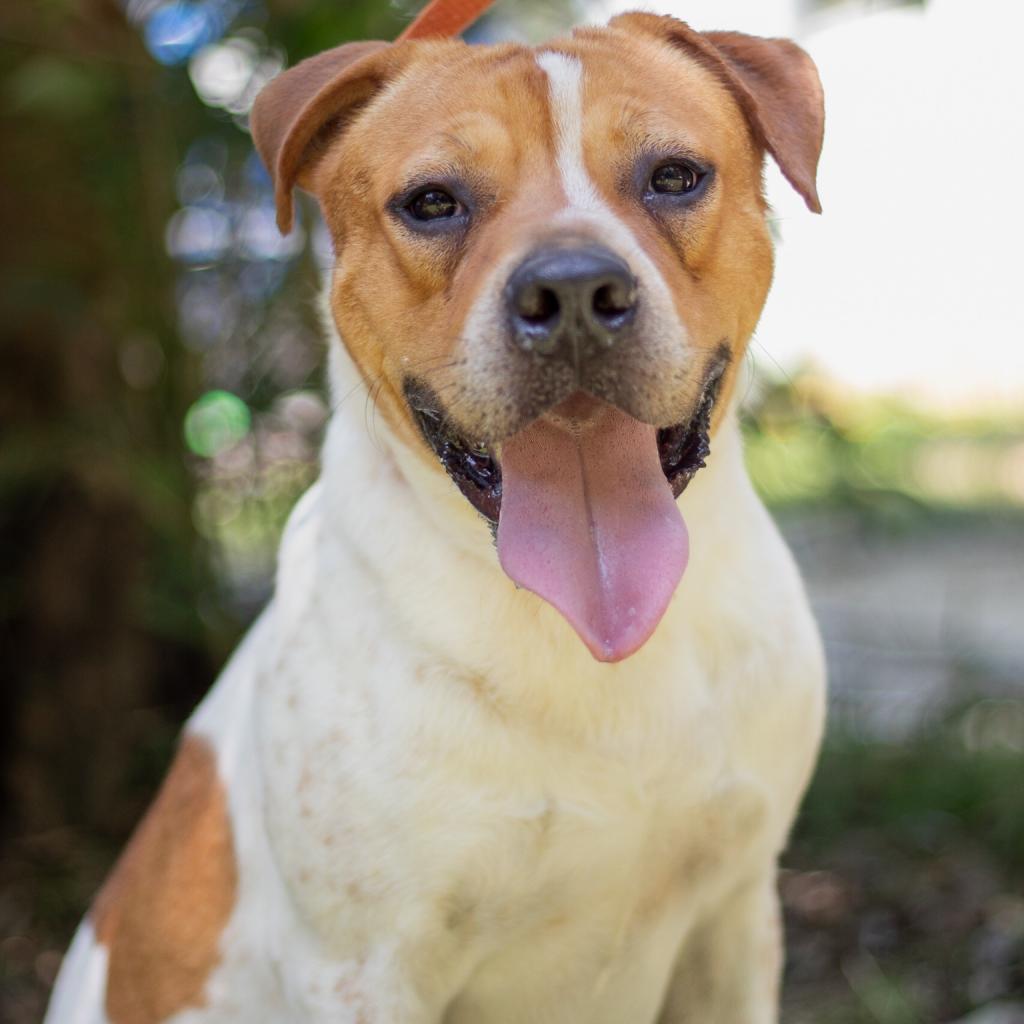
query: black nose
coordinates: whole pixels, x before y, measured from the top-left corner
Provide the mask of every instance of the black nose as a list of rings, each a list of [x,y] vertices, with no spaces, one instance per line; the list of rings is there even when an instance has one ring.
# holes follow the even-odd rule
[[[564,360],[578,367],[582,361],[609,349],[626,334],[635,318],[637,301],[636,280],[625,262],[608,249],[594,243],[569,247],[546,248],[533,252],[510,276],[505,293],[515,343],[524,350]]]

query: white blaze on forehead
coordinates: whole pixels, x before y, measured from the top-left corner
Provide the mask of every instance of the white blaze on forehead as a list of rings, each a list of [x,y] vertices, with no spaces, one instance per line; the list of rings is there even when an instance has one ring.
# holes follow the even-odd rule
[[[679,352],[679,341],[686,345],[687,331],[675,313],[670,293],[662,276],[629,227],[605,201],[587,172],[584,159],[584,107],[583,100],[584,68],[579,58],[556,52],[543,52],[535,59],[549,81],[549,102],[555,133],[556,159],[567,204],[556,216],[556,223],[583,224],[594,237],[610,246],[631,265],[650,310],[648,345],[659,345],[665,352]]]
[[[581,62],[576,58],[554,52],[545,52],[537,56],[537,63],[548,77],[550,104],[555,130],[557,161],[564,189],[570,206],[578,210],[605,213],[606,208],[586,171],[583,154],[583,70]]]
[[[660,281],[660,277],[629,228],[604,200],[587,171],[584,158],[584,108],[583,99],[584,67],[578,58],[555,52],[544,52],[535,59],[549,80],[549,103],[555,132],[556,158],[567,206],[556,216],[559,222],[585,223],[598,238],[608,243],[632,263],[641,276],[653,275],[649,284]]]
[[[676,312],[669,288],[653,261],[626,222],[607,203],[588,174],[584,159],[584,68],[580,59],[556,51],[537,54],[536,63],[548,78],[548,101],[554,128],[555,156],[566,204],[553,216],[551,227],[582,233],[626,260],[637,278],[643,319],[644,346],[650,358],[662,359],[665,374],[681,373],[683,365],[689,360],[687,331]],[[479,389],[481,381],[501,380],[507,371],[502,354],[504,346],[498,341],[508,328],[504,296],[509,274],[529,252],[511,248],[496,265],[470,309],[463,330],[466,376]],[[495,397],[496,402],[506,400],[503,393]]]

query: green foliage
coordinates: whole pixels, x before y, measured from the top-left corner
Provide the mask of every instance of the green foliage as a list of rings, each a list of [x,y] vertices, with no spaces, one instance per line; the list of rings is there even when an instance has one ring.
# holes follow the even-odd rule
[[[972,701],[897,746],[839,732],[827,742],[784,861],[789,870],[782,880],[790,950],[787,1019],[794,1024],[920,1024],[957,1019],[978,1007],[1024,994],[1024,803],[1020,784],[1024,734],[1024,700]]]
[[[967,838],[983,838],[987,850],[1012,874],[1024,882],[1024,791],[1020,790],[1024,729],[1018,747],[1007,745],[971,750],[964,743],[964,728],[970,719],[966,710],[900,746],[843,735],[831,736],[799,819],[795,840],[807,850],[824,849],[841,842],[849,833],[869,829],[886,836],[888,844],[906,854],[925,857],[935,855]]]
[[[290,63],[346,41],[365,39],[390,39],[395,38],[420,5],[414,2],[398,4],[361,1],[341,4],[327,0],[316,0],[302,5],[285,5],[273,20],[272,39],[285,48]]]
[[[5,91],[8,108],[12,113],[49,118],[61,121],[93,116],[102,111],[110,99],[111,83],[107,74],[78,62],[50,54],[32,58],[20,65],[7,81]]]
[[[989,416],[941,416],[922,412],[895,399],[860,399],[838,393],[809,372],[770,383],[745,418],[747,463],[756,486],[769,504],[781,509],[815,506],[851,511],[869,520],[894,526],[907,525],[936,514],[992,512],[1018,514],[1024,511],[1024,417],[999,411]]]

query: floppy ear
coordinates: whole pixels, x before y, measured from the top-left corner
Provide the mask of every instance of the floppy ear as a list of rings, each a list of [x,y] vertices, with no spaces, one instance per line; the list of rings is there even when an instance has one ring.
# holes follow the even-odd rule
[[[823,92],[815,65],[806,52],[790,40],[755,37],[735,32],[698,32],[672,17],[643,14],[628,14],[612,20],[616,27],[637,29],[657,36],[687,52],[717,76],[736,98],[759,145],[771,153],[784,175],[813,212],[822,212],[816,186],[816,173],[822,145],[824,126]]]
[[[257,97],[251,113],[250,126],[256,147],[274,182],[278,228],[286,235],[293,225],[293,190],[324,152],[326,138],[340,129],[383,85],[397,69],[391,45],[385,42],[369,41],[349,43],[324,52],[302,62],[272,79]]]

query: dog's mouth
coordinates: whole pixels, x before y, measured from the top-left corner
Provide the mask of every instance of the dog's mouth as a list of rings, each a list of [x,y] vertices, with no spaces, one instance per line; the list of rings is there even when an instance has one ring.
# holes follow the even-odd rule
[[[454,426],[434,393],[419,381],[406,381],[405,394],[423,436],[463,495],[494,528],[501,565],[516,583],[538,594],[561,611],[599,661],[617,661],[631,654],[647,640],[662,617],[686,566],[689,538],[675,499],[704,465],[710,451],[710,426],[726,365],[721,359],[710,368],[692,414],[684,421],[661,429],[640,422],[615,406],[578,392],[496,446],[468,437]]]
[[[489,523],[493,530],[497,528],[502,498],[502,472],[494,448],[485,441],[473,441],[457,430],[445,413],[436,395],[424,384],[411,379],[405,382],[405,396],[423,437],[455,484],[470,503]]]
[[[474,440],[459,431],[447,416],[437,396],[423,383],[410,378],[405,384],[405,396],[423,437],[455,484],[470,503],[488,522],[493,530],[497,529],[502,499],[502,468],[495,446],[485,441]],[[710,452],[710,433],[712,413],[720,391],[725,368],[724,362],[717,362],[709,372],[692,416],[672,426],[656,429],[656,443],[661,468],[675,498],[679,496],[700,469],[704,467]]]

